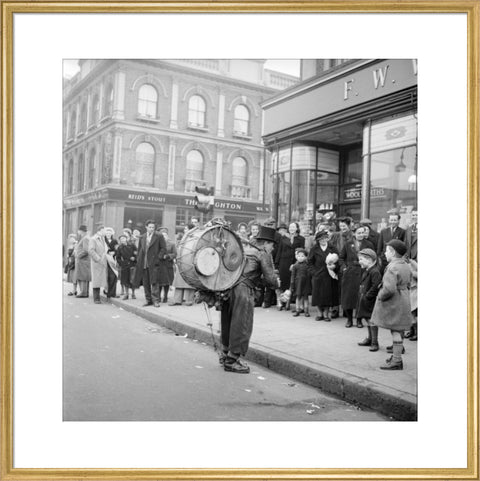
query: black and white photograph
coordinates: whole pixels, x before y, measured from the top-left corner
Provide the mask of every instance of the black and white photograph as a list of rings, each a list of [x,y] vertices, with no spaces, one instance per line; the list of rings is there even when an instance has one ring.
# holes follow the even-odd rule
[[[423,319],[418,323],[417,285],[418,281],[418,172],[417,58],[315,59],[216,58],[168,59],[136,58],[63,58],[62,213],[62,301],[62,421],[218,421],[387,422],[417,421],[417,350]]]

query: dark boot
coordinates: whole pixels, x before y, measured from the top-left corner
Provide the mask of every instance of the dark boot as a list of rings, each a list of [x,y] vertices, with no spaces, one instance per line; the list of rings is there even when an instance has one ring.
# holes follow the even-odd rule
[[[369,350],[369,351],[374,352],[378,351],[379,350],[378,337],[378,326],[372,326],[368,328],[371,330],[371,346]]]
[[[357,319],[356,326],[358,328],[362,328],[364,327],[362,321],[362,319]]]
[[[363,341],[359,342],[358,343],[359,346],[371,346],[372,340],[372,334],[371,327],[369,326],[367,326],[368,331],[367,336]]]
[[[101,304],[100,295],[100,288],[93,288],[93,295],[94,303],[99,304]]]
[[[409,337],[409,340],[412,341],[417,341],[417,324],[415,323],[416,324],[412,324],[412,328],[411,329],[413,334]]]
[[[300,314],[300,310],[295,310],[294,314],[293,312],[293,317],[298,317]]]

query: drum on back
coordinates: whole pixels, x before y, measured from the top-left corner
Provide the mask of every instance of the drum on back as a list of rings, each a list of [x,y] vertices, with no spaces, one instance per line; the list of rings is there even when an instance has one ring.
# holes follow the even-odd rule
[[[179,245],[177,251],[177,266],[182,277],[189,285],[198,290],[217,291],[223,291],[232,287],[239,279],[242,273],[244,264],[244,253],[241,241],[233,232],[223,225],[214,225],[207,227],[193,229],[186,233]]]

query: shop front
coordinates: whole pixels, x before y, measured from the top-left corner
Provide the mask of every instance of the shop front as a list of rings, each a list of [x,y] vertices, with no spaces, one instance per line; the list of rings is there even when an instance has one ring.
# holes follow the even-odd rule
[[[193,194],[174,194],[115,187],[103,187],[95,192],[64,198],[64,231],[65,239],[69,232],[75,232],[80,224],[85,224],[90,232],[94,232],[97,222],[113,227],[117,233],[126,226],[132,229],[138,229],[141,233],[145,232],[144,224],[147,219],[153,219],[157,225],[167,227],[172,236],[183,231],[185,226],[190,222],[192,217],[197,217],[202,224],[214,217],[222,217],[231,222],[234,229],[241,222],[248,222],[253,219],[263,220],[270,215],[269,207],[262,203],[216,198],[213,212],[208,214],[200,213],[195,207],[197,203]]]
[[[281,222],[299,222],[304,232],[311,230],[324,214],[333,212],[338,216],[349,215],[355,220],[365,217],[372,219],[374,228],[381,229],[388,220],[388,212],[394,210],[402,214],[401,225],[407,225],[412,211],[417,208],[417,163],[416,62],[409,60],[369,60],[349,63],[344,69],[304,82],[264,103],[264,142],[272,157],[272,214]]]

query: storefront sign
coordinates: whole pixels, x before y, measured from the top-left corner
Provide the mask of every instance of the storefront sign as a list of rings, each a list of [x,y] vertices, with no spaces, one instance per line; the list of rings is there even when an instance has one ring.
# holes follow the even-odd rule
[[[104,189],[86,194],[83,194],[68,198],[65,198],[63,202],[64,204],[64,208],[68,209],[86,204],[90,204],[107,199],[108,195],[108,189]]]
[[[343,202],[357,202],[361,201],[362,195],[362,184],[358,184],[353,187],[343,189]],[[382,187],[372,187],[370,190],[370,199],[380,199],[386,197],[386,189]]]

